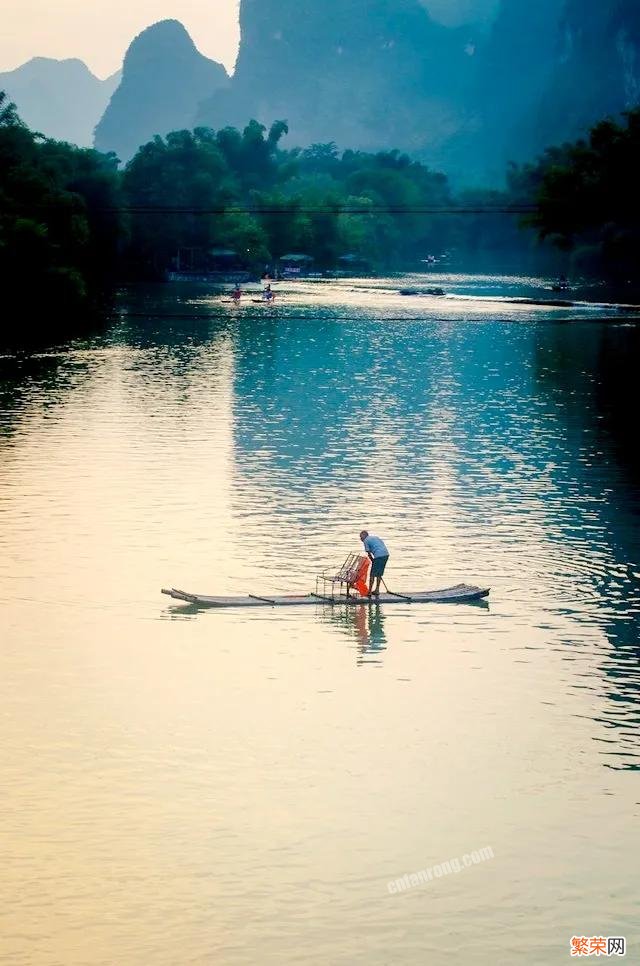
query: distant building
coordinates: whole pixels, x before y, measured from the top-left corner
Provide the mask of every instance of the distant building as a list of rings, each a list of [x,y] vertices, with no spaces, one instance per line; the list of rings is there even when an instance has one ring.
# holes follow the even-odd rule
[[[238,253],[234,250],[221,248],[181,247],[171,261],[171,268],[168,274],[168,280],[172,281],[185,280],[207,280],[211,278],[236,274],[242,272],[243,268]]]
[[[309,273],[313,267],[314,259],[306,254],[293,253],[284,255],[279,259],[279,271],[283,277],[298,277],[303,276]]]

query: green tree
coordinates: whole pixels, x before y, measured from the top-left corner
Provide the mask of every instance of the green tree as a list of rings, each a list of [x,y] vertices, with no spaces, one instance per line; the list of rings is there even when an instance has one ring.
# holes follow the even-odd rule
[[[530,221],[543,239],[550,239],[556,246],[583,257],[583,265],[616,281],[637,279],[640,268],[640,198],[637,188],[637,172],[640,168],[640,109],[626,113],[623,124],[606,119],[591,130],[589,138],[548,150],[536,165],[518,173],[520,180],[527,179],[537,204],[537,211]]]
[[[171,264],[179,250],[187,249],[205,252],[221,241],[220,223],[224,208],[238,196],[238,183],[212,132],[204,127],[192,131],[173,132],[165,138],[157,137],[142,147],[125,168],[122,181],[124,197],[132,209],[129,253],[134,272],[155,276],[161,275]],[[179,209],[175,214],[167,208]]]
[[[36,310],[43,305],[47,313],[34,312],[33,318],[50,320],[56,315],[83,308],[88,297],[97,297],[106,277],[113,270],[122,226],[115,211],[106,219],[103,213],[108,204],[117,208],[117,176],[113,160],[94,152],[46,139],[28,130],[4,94],[0,94],[0,274],[5,302],[19,301],[29,292],[30,305]]]

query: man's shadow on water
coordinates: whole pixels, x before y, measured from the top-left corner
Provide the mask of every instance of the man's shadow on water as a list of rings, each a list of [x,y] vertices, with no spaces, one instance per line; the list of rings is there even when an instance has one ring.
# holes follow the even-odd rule
[[[357,652],[357,664],[382,664],[382,655],[389,645],[385,627],[386,616],[379,604],[365,604],[363,605],[351,605],[339,608],[323,608],[321,613],[323,621],[336,627],[355,641]]]
[[[355,639],[357,646],[357,663],[382,665],[382,658],[389,645],[385,624],[387,617],[382,605],[373,603],[339,608],[322,608],[321,615],[323,621],[339,628],[342,632]],[[485,598],[480,600],[467,602],[463,605],[459,605],[489,612],[490,608],[489,603]]]

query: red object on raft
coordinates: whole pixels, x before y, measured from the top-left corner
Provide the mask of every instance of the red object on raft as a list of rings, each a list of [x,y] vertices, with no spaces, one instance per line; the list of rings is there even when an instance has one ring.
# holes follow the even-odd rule
[[[356,574],[355,579],[352,585],[362,597],[366,597],[369,591],[368,580],[368,574],[370,566],[370,561],[368,557],[365,557],[362,562]]]

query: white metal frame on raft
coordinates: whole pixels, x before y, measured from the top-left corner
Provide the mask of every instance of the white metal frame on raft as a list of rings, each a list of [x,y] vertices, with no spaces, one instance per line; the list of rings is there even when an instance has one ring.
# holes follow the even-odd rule
[[[321,574],[316,577],[315,588],[315,596],[332,601],[336,600],[335,585],[346,585],[346,593],[339,592],[336,599],[350,598],[350,588],[357,578],[360,569],[367,557],[353,553],[348,555],[337,574],[327,575],[329,568],[325,569]],[[322,593],[320,593],[320,585],[322,585]],[[329,585],[330,593],[326,593]]]

